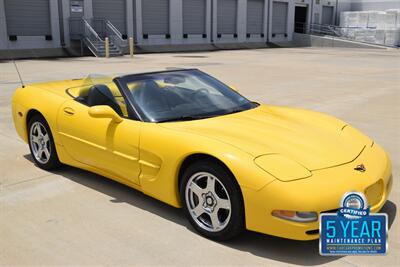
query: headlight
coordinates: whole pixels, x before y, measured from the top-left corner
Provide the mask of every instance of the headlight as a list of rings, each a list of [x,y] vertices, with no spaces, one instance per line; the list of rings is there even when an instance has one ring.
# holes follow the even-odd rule
[[[318,216],[316,212],[302,212],[294,211],[278,210],[274,210],[272,213],[273,216],[284,219],[297,222],[313,222],[318,220]]]
[[[309,177],[313,174],[310,171],[300,164],[295,161],[288,158],[280,154],[269,154],[265,155],[262,155],[254,159],[256,165],[273,176],[282,181],[290,181]]]

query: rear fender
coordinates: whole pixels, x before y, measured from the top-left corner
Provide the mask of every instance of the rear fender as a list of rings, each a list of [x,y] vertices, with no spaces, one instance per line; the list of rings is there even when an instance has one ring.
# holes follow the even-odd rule
[[[57,118],[59,109],[66,99],[60,96],[44,90],[29,86],[24,87],[26,88],[17,88],[12,99],[12,114],[16,130],[20,137],[26,142],[28,142],[28,132],[27,125],[28,123],[27,118],[30,111],[35,110],[41,114],[46,120],[49,126],[56,144],[61,144],[59,137],[57,134]]]

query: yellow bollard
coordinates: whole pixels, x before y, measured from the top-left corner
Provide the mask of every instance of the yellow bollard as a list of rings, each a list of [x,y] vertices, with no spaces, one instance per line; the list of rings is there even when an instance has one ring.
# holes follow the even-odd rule
[[[108,58],[110,57],[110,50],[109,43],[109,39],[107,36],[105,39],[105,57]]]
[[[130,37],[129,40],[129,45],[130,57],[133,58],[134,54],[134,41],[133,37]]]

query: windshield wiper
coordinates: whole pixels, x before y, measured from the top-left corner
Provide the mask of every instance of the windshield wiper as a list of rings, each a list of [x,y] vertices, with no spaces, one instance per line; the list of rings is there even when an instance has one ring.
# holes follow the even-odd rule
[[[158,121],[156,122],[158,123],[166,122],[181,121],[185,121],[196,120],[214,117],[217,116],[226,115],[236,113],[247,110],[248,109],[242,108],[235,108],[237,109],[233,109],[226,113],[221,114],[207,115],[193,115],[183,116],[172,118],[163,119]]]
[[[213,117],[214,116],[208,115],[197,116],[195,115],[189,115],[187,116],[182,116],[173,118],[169,118],[157,121],[157,123],[167,122],[180,121],[186,121],[202,119]]]

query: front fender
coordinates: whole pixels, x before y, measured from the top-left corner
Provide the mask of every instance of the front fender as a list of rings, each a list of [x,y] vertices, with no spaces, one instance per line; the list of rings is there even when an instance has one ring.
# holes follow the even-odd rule
[[[191,133],[184,132],[177,130],[167,129],[154,123],[143,123],[140,140],[140,157],[141,173],[139,178],[141,187],[143,192],[174,206],[181,207],[178,186],[179,170],[182,163],[186,158],[194,154],[206,154],[216,158],[225,164],[230,170],[236,179],[241,188],[247,188],[250,190],[259,190],[276,178],[270,175],[254,164],[254,157],[247,153],[228,144],[209,138]]]

